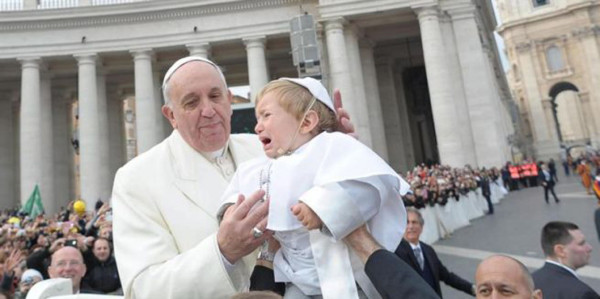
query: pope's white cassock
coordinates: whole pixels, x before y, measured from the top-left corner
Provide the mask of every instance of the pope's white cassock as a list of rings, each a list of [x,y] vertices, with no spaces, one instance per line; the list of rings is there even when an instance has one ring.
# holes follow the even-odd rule
[[[276,232],[275,236],[282,246],[275,256],[274,264],[275,280],[279,282],[291,282],[307,295],[322,294],[324,298],[357,298],[356,280],[369,298],[380,297],[362,270],[363,266],[349,250],[341,239],[366,222],[374,238],[386,249],[394,251],[402,238],[406,224],[406,212],[400,196],[408,191],[409,185],[374,152],[354,138],[338,132],[332,133],[323,132],[296,150],[293,154],[273,159],[263,157],[241,164],[223,197],[226,203],[235,202],[238,194],[250,195],[259,188],[265,190],[270,199],[268,222],[267,228]],[[308,205],[321,219],[324,225],[322,230],[307,231],[289,209],[300,200]]]
[[[118,171],[115,179],[112,199],[115,255],[126,298],[228,298],[240,291],[247,290],[250,274],[255,264],[256,256],[250,256],[236,263],[229,273],[225,267],[216,239],[218,224],[216,217],[222,195],[234,173],[235,165],[264,155],[257,135],[241,134],[231,135],[228,148],[215,155],[201,155],[184,141],[176,129],[170,136],[158,145],[129,162]]]

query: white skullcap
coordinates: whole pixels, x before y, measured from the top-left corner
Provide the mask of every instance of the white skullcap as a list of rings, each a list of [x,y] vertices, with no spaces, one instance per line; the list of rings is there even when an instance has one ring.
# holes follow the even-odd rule
[[[37,277],[41,279],[39,280],[43,280],[43,278],[42,274],[38,271],[34,269],[29,269],[25,271],[24,271],[21,277],[21,281],[23,281],[29,278],[33,278]]]
[[[175,62],[167,71],[163,80],[163,85],[162,83],[163,88],[164,88],[166,84],[172,76],[177,69],[186,64],[193,61],[198,61],[205,62],[215,67],[219,72],[224,81],[225,81],[222,73],[219,67],[213,62],[208,59],[198,56],[190,56],[179,59]]]
[[[303,78],[289,78],[283,77],[277,80],[283,80],[295,83],[302,86],[308,90],[315,98],[324,104],[330,109],[337,115],[336,111],[334,107],[333,102],[324,86],[317,80],[313,78],[309,77]]]

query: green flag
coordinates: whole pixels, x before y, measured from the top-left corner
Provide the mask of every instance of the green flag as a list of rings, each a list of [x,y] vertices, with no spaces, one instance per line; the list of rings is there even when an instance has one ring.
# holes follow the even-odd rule
[[[37,215],[41,214],[45,211],[44,210],[38,185],[36,185],[33,192],[20,211],[26,213],[32,217],[36,217]]]

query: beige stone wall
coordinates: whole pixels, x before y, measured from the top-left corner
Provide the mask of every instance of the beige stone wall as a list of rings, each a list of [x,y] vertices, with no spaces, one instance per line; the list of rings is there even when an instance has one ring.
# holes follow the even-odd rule
[[[518,105],[526,127],[523,133],[529,138],[534,150],[533,154],[542,159],[558,156],[561,143],[552,111],[553,104],[557,105],[557,115],[561,130],[562,144],[567,146],[591,141],[597,148],[600,144],[600,124],[590,113],[600,106],[600,55],[599,51],[600,19],[600,3],[574,0],[552,0],[546,5],[534,8],[531,1],[499,0],[498,5],[503,23],[497,30],[505,39],[506,49],[511,68],[507,77],[512,92]],[[566,83],[571,85],[572,92],[564,91],[557,94],[551,90]],[[552,61],[557,62],[556,56],[562,57],[562,67],[552,69]]]

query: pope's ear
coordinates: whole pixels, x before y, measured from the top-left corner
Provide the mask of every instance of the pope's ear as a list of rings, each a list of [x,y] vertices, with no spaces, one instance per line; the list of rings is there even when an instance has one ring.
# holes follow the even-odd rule
[[[165,116],[171,125],[172,125],[173,129],[177,129],[177,126],[173,111],[170,105],[165,104],[165,105],[162,106],[161,111],[163,115],[164,116]]]
[[[300,132],[304,134],[309,133],[315,129],[318,125],[319,121],[319,117],[315,110],[309,110],[301,124],[301,128]]]

